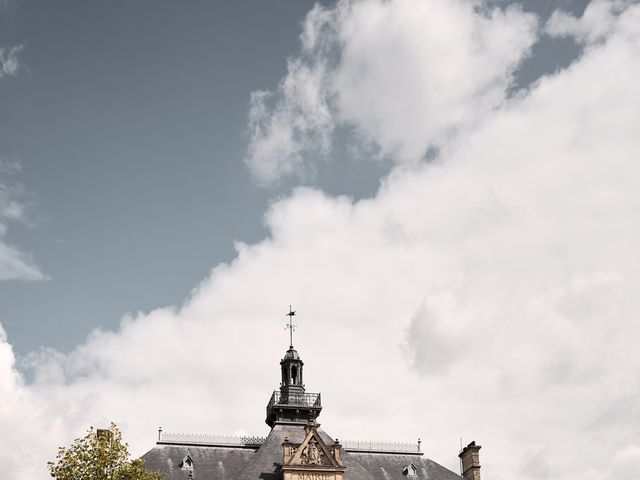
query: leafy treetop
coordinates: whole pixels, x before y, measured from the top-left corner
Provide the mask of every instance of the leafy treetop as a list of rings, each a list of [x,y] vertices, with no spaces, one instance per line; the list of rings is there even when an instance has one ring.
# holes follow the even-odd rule
[[[161,480],[161,474],[146,469],[141,459],[129,460],[128,444],[122,442],[122,434],[115,424],[111,423],[109,429],[101,430],[95,430],[92,426],[84,437],[76,439],[68,448],[60,447],[55,461],[47,463],[52,477],[58,480]]]

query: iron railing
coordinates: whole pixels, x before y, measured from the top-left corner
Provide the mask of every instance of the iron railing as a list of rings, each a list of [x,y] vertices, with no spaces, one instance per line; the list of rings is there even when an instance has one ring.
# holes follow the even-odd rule
[[[213,446],[232,447],[257,448],[264,443],[266,437],[256,436],[234,436],[203,434],[193,434],[173,433],[160,431],[158,437],[158,443],[181,445]],[[382,442],[360,441],[345,441],[341,443],[345,450],[349,452],[360,453],[401,453],[422,454],[419,443],[402,443]],[[303,394],[306,395],[318,395],[317,404],[315,399],[304,399],[309,401],[302,405],[313,406],[320,406],[319,394]],[[270,401],[270,405],[277,404],[276,396],[272,396],[273,403]],[[298,401],[303,401],[303,399],[298,399]]]
[[[270,400],[267,406],[267,411],[274,405],[288,405],[314,407],[321,407],[321,397],[320,393],[282,393],[279,391],[274,391]]]
[[[423,454],[420,451],[420,442],[412,443],[388,442],[355,441],[354,441],[345,441],[341,443],[346,451],[370,453],[400,453]]]
[[[158,443],[162,443],[186,445],[218,446],[235,447],[258,447],[265,441],[265,437],[255,436],[231,436],[203,434],[192,434],[172,433],[160,431],[158,437]]]

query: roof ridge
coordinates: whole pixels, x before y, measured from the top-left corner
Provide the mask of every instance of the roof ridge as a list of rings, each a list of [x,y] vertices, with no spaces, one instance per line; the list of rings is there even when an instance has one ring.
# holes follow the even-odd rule
[[[265,441],[266,437],[254,435],[232,435],[210,434],[200,434],[178,433],[160,431],[158,438],[157,443],[162,444],[187,445],[214,446],[228,446],[251,447],[258,447]]]
[[[420,439],[416,442],[402,442],[380,441],[373,441],[347,440],[342,442],[343,447],[346,451],[362,453],[399,453],[424,454],[420,450]]]

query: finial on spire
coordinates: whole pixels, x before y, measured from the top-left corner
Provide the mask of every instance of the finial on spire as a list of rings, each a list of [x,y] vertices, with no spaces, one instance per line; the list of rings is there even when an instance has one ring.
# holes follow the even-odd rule
[[[292,319],[294,315],[295,316],[296,312],[292,310],[291,304],[290,307],[289,312],[285,314],[285,315],[289,317],[288,325],[284,329],[289,329],[290,337],[290,348],[293,349],[293,343],[292,338],[293,332],[297,326],[292,323]]]

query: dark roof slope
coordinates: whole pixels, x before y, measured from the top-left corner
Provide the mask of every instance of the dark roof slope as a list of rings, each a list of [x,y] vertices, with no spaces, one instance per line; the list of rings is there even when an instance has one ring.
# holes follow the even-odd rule
[[[254,449],[239,448],[181,445],[158,445],[142,457],[146,468],[164,473],[164,480],[184,480],[188,478],[188,471],[181,469],[180,464],[188,454],[193,461],[194,478],[210,480],[239,480],[239,474],[251,461],[255,454]]]
[[[305,434],[304,426],[300,424],[294,424],[276,423],[270,432],[265,441],[258,450],[252,460],[242,472],[241,476],[236,480],[278,480],[283,477],[279,470],[283,457],[283,449],[282,444],[286,436],[293,443],[300,443],[304,440]],[[318,433],[325,443],[331,444],[333,441],[323,430],[319,428]]]
[[[282,476],[280,469],[283,456],[282,444],[286,436],[293,443],[301,443],[305,437],[304,425],[277,423],[257,451],[247,448],[208,446],[176,445],[158,445],[143,457],[148,468],[165,473],[165,480],[184,480],[188,478],[188,472],[181,469],[179,464],[188,453],[193,460],[194,478],[200,480],[280,480]],[[380,453],[362,453],[350,451],[343,451],[342,456],[346,469],[343,480],[402,480],[406,479],[425,480],[462,480],[459,475],[445,468],[420,454]],[[318,433],[329,446],[334,440],[319,428]],[[415,466],[415,476],[406,475],[403,470],[411,464]]]
[[[366,453],[344,452],[343,457],[346,468],[344,480],[403,480],[410,478],[421,480],[461,480],[460,476],[427,458],[420,455],[381,453]],[[412,463],[416,468],[416,477],[410,477],[402,472]]]

